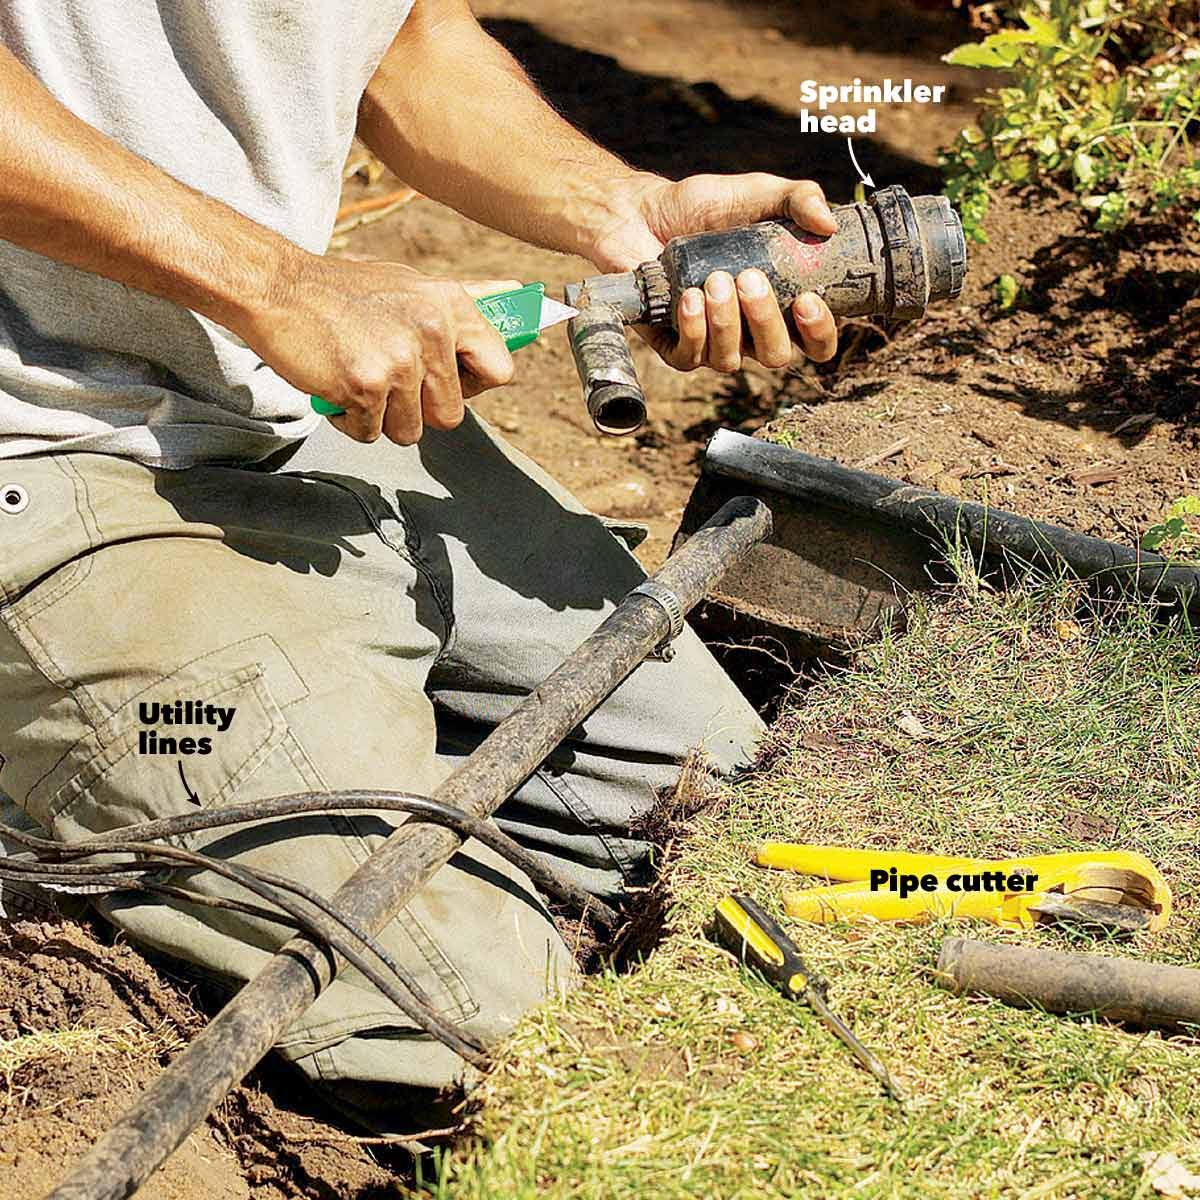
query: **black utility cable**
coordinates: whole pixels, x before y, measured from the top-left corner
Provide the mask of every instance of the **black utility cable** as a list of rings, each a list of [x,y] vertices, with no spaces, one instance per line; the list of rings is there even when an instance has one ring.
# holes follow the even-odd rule
[[[115,850],[142,856],[137,861],[123,864],[36,863],[24,865],[34,872],[67,876],[87,876],[92,872],[118,871],[152,873],[167,869],[211,869],[230,878],[227,868],[256,877],[266,884],[292,892],[312,904],[375,953],[395,975],[403,981],[419,1002],[428,1005],[433,1003],[415,981],[407,978],[403,970],[380,945],[355,923],[340,913],[320,894],[293,880],[241,864],[227,864],[225,860],[175,847],[163,847],[138,841],[113,841],[106,844],[105,851]],[[26,834],[13,839],[24,844],[38,843],[68,850],[76,857],[98,853],[96,849],[84,849],[77,844],[68,847]]]
[[[450,828],[466,840],[473,837],[526,874],[538,888],[611,929],[621,921],[618,912],[546,865],[543,861],[489,822],[424,795],[397,791],[343,790],[323,793],[310,792],[289,794],[264,801],[207,809],[136,826],[138,838],[145,841],[269,817],[359,809],[407,812]],[[91,839],[98,843],[117,836],[120,830]]]
[[[8,879],[17,882],[38,882],[38,886],[65,890],[73,894],[108,894],[119,891],[142,892],[184,900],[193,905],[235,912],[284,925],[302,932],[302,923],[282,911],[224,897],[211,896],[150,879],[131,880],[125,876],[106,878],[100,875],[91,878],[87,884],[63,885],[30,879],[29,874],[0,860],[0,880]],[[160,870],[156,867],[137,866],[141,871]]]
[[[15,863],[13,869],[24,869],[28,874],[43,875],[52,880],[79,878],[90,881],[76,886],[76,890],[105,886],[95,880],[113,873],[145,875],[159,873],[165,869],[174,871],[211,869],[237,882],[242,882],[221,868],[226,867],[256,878],[266,885],[292,892],[311,903],[375,954],[408,988],[420,1003],[432,1006],[432,1001],[415,980],[409,979],[391,956],[356,924],[338,912],[318,893],[285,877],[193,852],[132,842],[113,843],[125,852],[142,854],[142,858],[130,863],[117,864],[43,863]],[[117,888],[127,890],[149,886],[150,881],[131,882],[123,880],[109,885],[106,890]],[[188,891],[189,897],[203,894]],[[4,869],[0,863],[0,878]]]
[[[281,923],[293,925],[330,950],[342,955],[417,1025],[475,1065],[483,1065],[483,1047],[445,1023],[433,1009],[431,1000],[383,947],[313,890],[287,878],[176,847],[150,844],[157,839],[300,814],[368,810],[402,811],[448,826],[465,839],[473,837],[519,868],[546,892],[583,911],[608,928],[616,926],[618,914],[578,886],[563,879],[495,827],[463,811],[418,794],[384,791],[344,791],[327,793],[299,793],[257,802],[199,811],[114,830],[70,844],[6,829],[6,836],[41,855],[58,859],[58,863],[8,863],[0,865],[0,878],[72,881],[59,886],[129,891],[136,890],[276,921],[278,914],[242,902],[208,896],[159,881],[129,878],[167,870],[210,870],[262,898],[288,917]],[[385,965],[414,998],[411,1002],[354,950],[336,930],[339,926]],[[90,856],[101,852],[137,854],[136,862],[120,864],[86,864],[60,861]],[[277,893],[291,891],[328,917],[328,925]]]
[[[65,856],[94,853],[100,847],[115,849],[134,832],[139,841],[150,841],[231,825],[300,814],[372,809],[407,812],[448,827],[465,839],[473,838],[490,848],[526,874],[537,887],[610,929],[620,923],[618,912],[547,866],[544,862],[487,821],[423,795],[397,791],[343,790],[330,792],[303,792],[173,816],[92,836],[80,842],[69,844],[25,835],[18,841],[40,851]]]
[[[258,873],[215,859],[172,848],[170,854],[155,846],[155,851],[174,862],[172,869],[207,869],[244,887],[294,918],[303,932],[328,952],[340,954],[417,1026],[476,1066],[485,1066],[486,1058],[483,1046],[452,1027],[433,1010],[422,990],[378,946],[371,944],[370,949],[387,962],[409,991],[422,999],[415,1000],[396,987],[387,976],[372,967],[336,929],[335,923],[326,924],[280,893],[278,889],[260,878]],[[156,890],[153,882],[147,889],[118,878],[109,890]],[[90,875],[94,886],[113,880],[103,865]],[[83,866],[85,870],[69,873],[69,879],[89,879],[85,864],[63,864],[63,866]],[[10,866],[0,867],[0,878],[20,875]],[[286,880],[286,890],[296,890],[301,886]],[[21,864],[25,868],[37,865],[55,869],[51,864]],[[24,877],[37,876],[45,873],[26,871]]]

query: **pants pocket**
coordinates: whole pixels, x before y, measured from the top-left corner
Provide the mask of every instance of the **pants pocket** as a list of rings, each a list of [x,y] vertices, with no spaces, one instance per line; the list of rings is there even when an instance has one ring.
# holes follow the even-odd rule
[[[36,585],[39,593],[37,600],[29,600],[26,615],[34,615],[83,582],[91,567],[89,551],[99,543],[100,533],[86,483],[69,457],[45,457],[0,461],[0,609],[12,606]]]
[[[264,800],[289,793],[324,790],[324,784],[272,696],[260,665],[255,664],[222,675],[177,697],[168,683],[143,693],[71,749],[67,763],[28,797],[29,814],[63,841],[76,842],[90,835],[179,814]],[[181,847],[301,882],[328,899],[394,826],[395,816],[315,814],[261,820],[192,833],[172,840]],[[253,977],[294,931],[286,924],[254,915],[132,893],[113,893],[97,905],[134,940],[191,965],[205,976],[236,984]],[[381,940],[447,1020],[464,1021],[478,1009],[461,976],[422,923],[419,912],[406,910],[381,934]],[[352,968],[347,968],[291,1033],[309,1048],[369,1029],[406,1027],[409,1021]],[[144,722],[150,704],[172,704],[177,700],[193,705],[191,712],[217,707],[232,715],[226,730]],[[263,904],[243,887],[210,871],[186,869],[175,872],[173,882],[205,896]],[[176,739],[168,754],[148,754],[147,730],[154,730],[156,747],[164,736]]]
[[[193,791],[204,808],[218,804],[239,788],[285,739],[287,725],[267,691],[261,667],[253,664],[189,689],[185,698],[168,691],[170,685],[149,691],[120,708],[70,749],[57,768],[30,793],[25,806],[32,817],[62,841],[75,842],[94,834],[196,810]],[[144,722],[140,714],[150,706],[173,705],[177,699],[194,706],[234,709],[234,718],[225,732],[214,732],[212,727]]]

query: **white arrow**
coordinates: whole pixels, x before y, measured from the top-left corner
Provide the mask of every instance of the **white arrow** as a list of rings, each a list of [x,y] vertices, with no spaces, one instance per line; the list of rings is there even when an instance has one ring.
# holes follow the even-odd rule
[[[863,172],[856,158],[851,138],[847,136],[847,143],[851,160],[862,182],[868,187],[874,188],[875,185],[871,175]]]

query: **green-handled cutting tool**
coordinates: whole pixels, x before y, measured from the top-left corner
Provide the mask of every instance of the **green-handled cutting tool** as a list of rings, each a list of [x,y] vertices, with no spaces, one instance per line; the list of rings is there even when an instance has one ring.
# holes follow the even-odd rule
[[[543,283],[534,282],[520,288],[477,299],[476,304],[484,316],[500,333],[509,351],[515,351],[535,341],[543,330],[576,316],[577,310],[545,296]],[[330,416],[342,415],[345,410],[317,396],[311,396],[312,408],[321,415]]]

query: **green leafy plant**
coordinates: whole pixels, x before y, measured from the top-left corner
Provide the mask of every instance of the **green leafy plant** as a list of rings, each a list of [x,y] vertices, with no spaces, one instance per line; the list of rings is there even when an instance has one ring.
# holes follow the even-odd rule
[[[1009,311],[1016,307],[1019,299],[1021,290],[1015,278],[1010,274],[1002,274],[997,278],[994,286],[997,305],[1001,311]]]
[[[942,157],[949,195],[959,208],[970,237],[985,242],[982,224],[993,185],[1057,181],[1075,190],[1101,230],[1118,229],[1139,212],[1189,205],[1200,222],[1200,166],[1191,140],[1200,122],[1200,21],[1195,3],[1174,3],[1167,0],[1039,0],[1020,11],[1019,22],[952,51],[944,60],[957,66],[1005,71],[1010,81],[986,94],[978,124],[962,131]]]
[[[1162,521],[1148,529],[1141,540],[1142,549],[1157,551],[1170,558],[1189,559],[1200,556],[1200,496],[1190,495],[1179,499],[1167,510]]]

